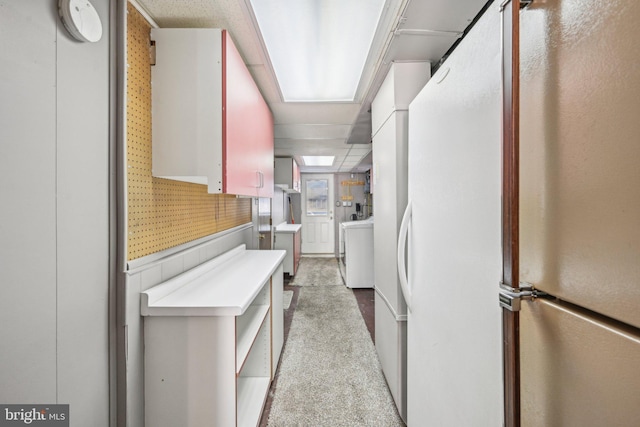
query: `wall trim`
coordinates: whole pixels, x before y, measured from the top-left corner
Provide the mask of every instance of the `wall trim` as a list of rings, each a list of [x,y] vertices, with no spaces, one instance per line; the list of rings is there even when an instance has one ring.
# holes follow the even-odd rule
[[[141,6],[137,0],[128,0],[131,4],[144,18],[153,28],[159,28],[159,26],[145,9]]]
[[[249,222],[217,233],[215,233],[174,247],[130,261],[126,265],[125,273],[131,275],[153,267],[158,264],[166,261],[173,257],[180,256],[186,251],[200,246],[229,234],[242,231],[246,229],[253,228],[253,223]]]

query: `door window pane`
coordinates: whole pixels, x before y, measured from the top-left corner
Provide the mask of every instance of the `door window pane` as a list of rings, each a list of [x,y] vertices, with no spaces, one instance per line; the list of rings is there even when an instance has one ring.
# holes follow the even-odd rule
[[[328,180],[324,179],[320,179],[318,180],[306,180],[306,212],[307,216],[328,216]]]

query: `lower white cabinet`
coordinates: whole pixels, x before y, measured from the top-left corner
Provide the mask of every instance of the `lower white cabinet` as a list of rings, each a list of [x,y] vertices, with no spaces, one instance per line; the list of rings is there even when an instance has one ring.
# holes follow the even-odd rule
[[[283,251],[247,251],[242,247],[233,254],[223,256],[222,260],[213,260],[143,293],[141,310],[144,316],[145,352],[145,417],[147,426],[255,426],[259,423],[261,414],[283,345],[282,268]]]
[[[300,261],[301,251],[301,224],[290,224],[282,223],[273,228],[275,236],[274,243],[274,249],[281,249],[287,252],[283,263],[284,269],[283,271],[291,276],[295,275]]]
[[[284,319],[283,288],[284,284],[283,275],[283,264],[280,264],[271,277],[271,314],[272,324],[271,343],[272,355],[271,380],[274,378],[284,343]]]

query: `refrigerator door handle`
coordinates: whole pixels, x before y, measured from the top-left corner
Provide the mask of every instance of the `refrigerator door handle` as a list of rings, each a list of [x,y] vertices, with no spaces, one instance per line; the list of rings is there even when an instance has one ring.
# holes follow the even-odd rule
[[[405,263],[405,250],[409,229],[409,225],[412,215],[412,204],[410,200],[407,205],[401,222],[398,239],[397,254],[397,268],[402,292],[408,309],[411,310],[411,298],[412,300],[411,290],[409,286],[407,273]]]

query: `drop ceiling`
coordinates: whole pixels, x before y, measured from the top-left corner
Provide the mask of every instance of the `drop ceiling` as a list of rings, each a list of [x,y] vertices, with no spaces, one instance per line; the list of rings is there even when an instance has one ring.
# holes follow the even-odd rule
[[[223,28],[228,30],[271,110],[274,117],[275,155],[279,157],[295,157],[303,172],[362,172],[371,168],[371,103],[392,62],[397,61],[427,61],[434,65],[439,63],[486,4],[488,0],[387,0],[354,102],[314,102],[296,103],[282,102],[280,91],[248,0],[139,0],[131,2],[143,11],[160,27],[211,28]],[[334,165],[328,167],[310,167],[303,164],[302,155],[335,155]],[[282,23],[286,26],[286,16]]]

